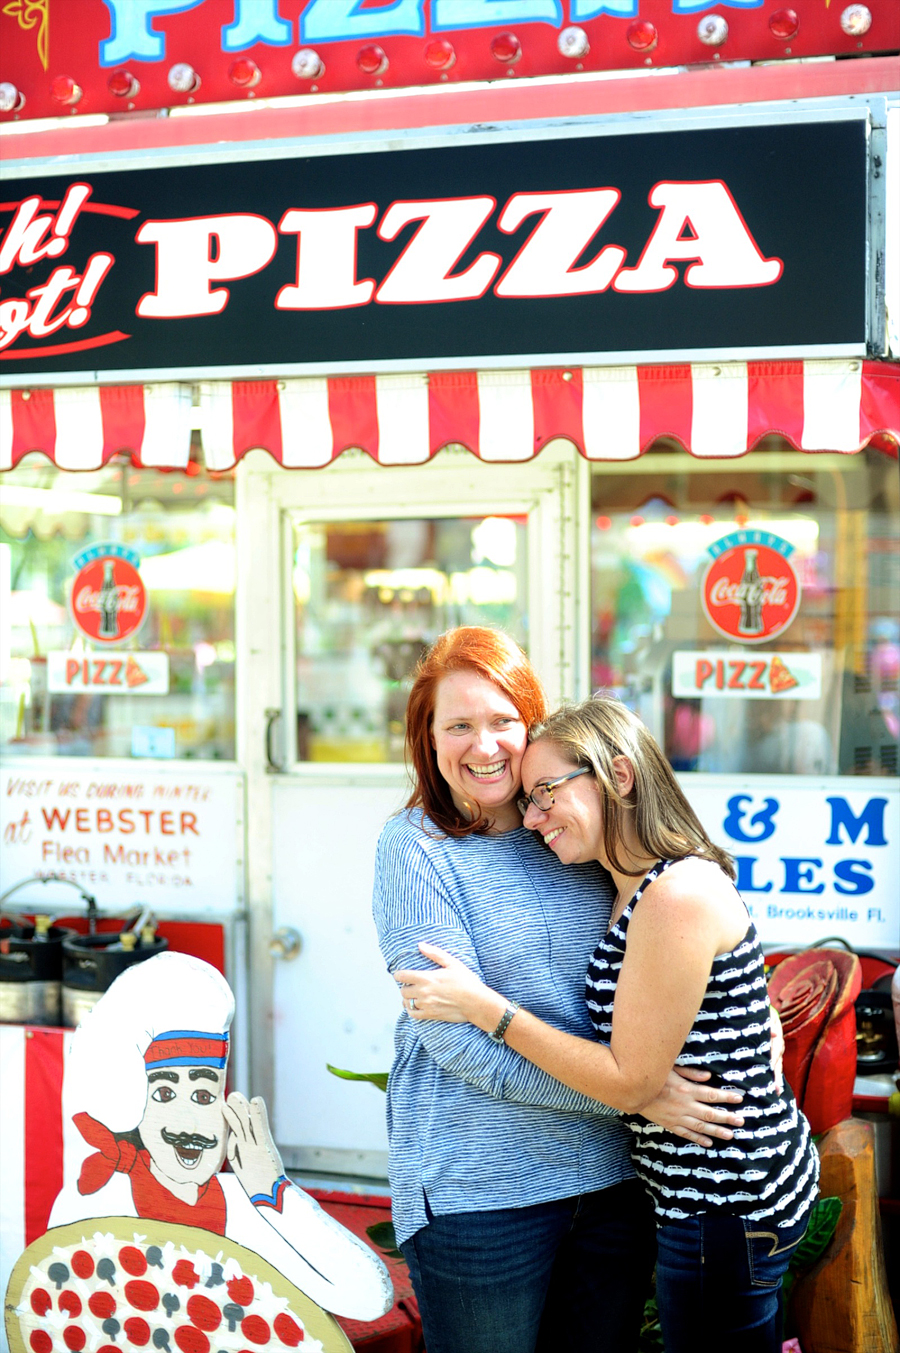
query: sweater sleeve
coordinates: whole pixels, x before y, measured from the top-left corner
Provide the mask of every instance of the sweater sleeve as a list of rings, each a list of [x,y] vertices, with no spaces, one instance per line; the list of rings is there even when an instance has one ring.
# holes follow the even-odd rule
[[[389,971],[405,968],[424,969],[431,966],[418,950],[418,943],[424,939],[447,950],[483,979],[481,966],[470,934],[437,868],[413,833],[383,832],[376,855],[373,913],[381,949]],[[441,1069],[498,1100],[598,1116],[618,1117],[618,1111],[572,1090],[472,1025],[410,1020],[404,1011],[399,1017]]]

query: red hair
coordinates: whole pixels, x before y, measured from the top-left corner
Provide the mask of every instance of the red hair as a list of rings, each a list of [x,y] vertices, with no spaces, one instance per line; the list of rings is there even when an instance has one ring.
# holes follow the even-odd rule
[[[496,685],[516,707],[526,727],[543,720],[547,713],[546,697],[536,674],[523,650],[507,635],[500,631],[482,627],[459,627],[441,635],[418,665],[406,712],[406,738],[407,758],[413,772],[415,786],[406,808],[421,807],[430,819],[447,835],[457,837],[486,832],[493,823],[482,814],[474,822],[464,818],[454,803],[449,787],[438,768],[432,733],[437,686],[446,675],[468,669]]]

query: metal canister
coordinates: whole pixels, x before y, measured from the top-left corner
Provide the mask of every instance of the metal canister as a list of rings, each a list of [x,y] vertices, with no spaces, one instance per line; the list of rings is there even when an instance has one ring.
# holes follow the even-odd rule
[[[69,1027],[76,1027],[118,976],[131,966],[164,951],[168,946],[167,940],[145,930],[140,937],[132,931],[85,934],[70,934],[63,942],[63,970],[62,1003],[63,1023]]]
[[[50,917],[38,915],[33,925],[17,917],[0,917],[0,1022],[55,1026],[61,1023],[62,946],[64,940],[72,932],[50,924]]]

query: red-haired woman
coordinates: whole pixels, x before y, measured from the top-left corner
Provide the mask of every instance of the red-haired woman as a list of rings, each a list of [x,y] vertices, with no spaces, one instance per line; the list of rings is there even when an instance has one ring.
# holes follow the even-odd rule
[[[417,1293],[429,1353],[532,1353],[537,1350],[619,1353],[635,1349],[654,1253],[652,1211],[630,1163],[628,1131],[614,1111],[555,1080],[505,1047],[503,1035],[517,1001],[559,1030],[589,1038],[591,1025],[584,999],[584,974],[597,937],[609,920],[614,893],[608,873],[595,862],[566,868],[525,828],[517,805],[528,726],[546,715],[545,695],[527,657],[505,634],[484,628],[460,628],[441,636],[419,666],[407,710],[407,746],[415,783],[406,809],[388,822],[378,844],[373,912],[389,970],[427,967],[417,945],[425,935],[511,999],[510,1008],[489,1033],[468,1025],[399,1018],[388,1090],[388,1121],[394,1225]],[[714,1104],[739,1102],[739,1095],[698,1085],[673,1074],[645,1116],[707,1147],[742,1119]]]

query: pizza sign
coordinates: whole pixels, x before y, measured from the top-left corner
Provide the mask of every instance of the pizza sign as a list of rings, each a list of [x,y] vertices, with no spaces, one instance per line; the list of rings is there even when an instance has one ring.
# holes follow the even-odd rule
[[[71,610],[74,621],[79,630],[90,639],[103,644],[117,644],[134,635],[145,621],[147,610],[147,593],[139,572],[139,557],[134,551],[114,542],[96,545],[78,554],[74,561],[76,572],[71,595]]]
[[[768,531],[753,529],[733,532],[713,543],[709,548],[711,559],[703,580],[702,597],[704,611],[711,625],[721,634],[744,643],[756,644],[774,639],[788,628],[794,619],[800,603],[801,585],[790,559],[795,547],[791,543]]]

